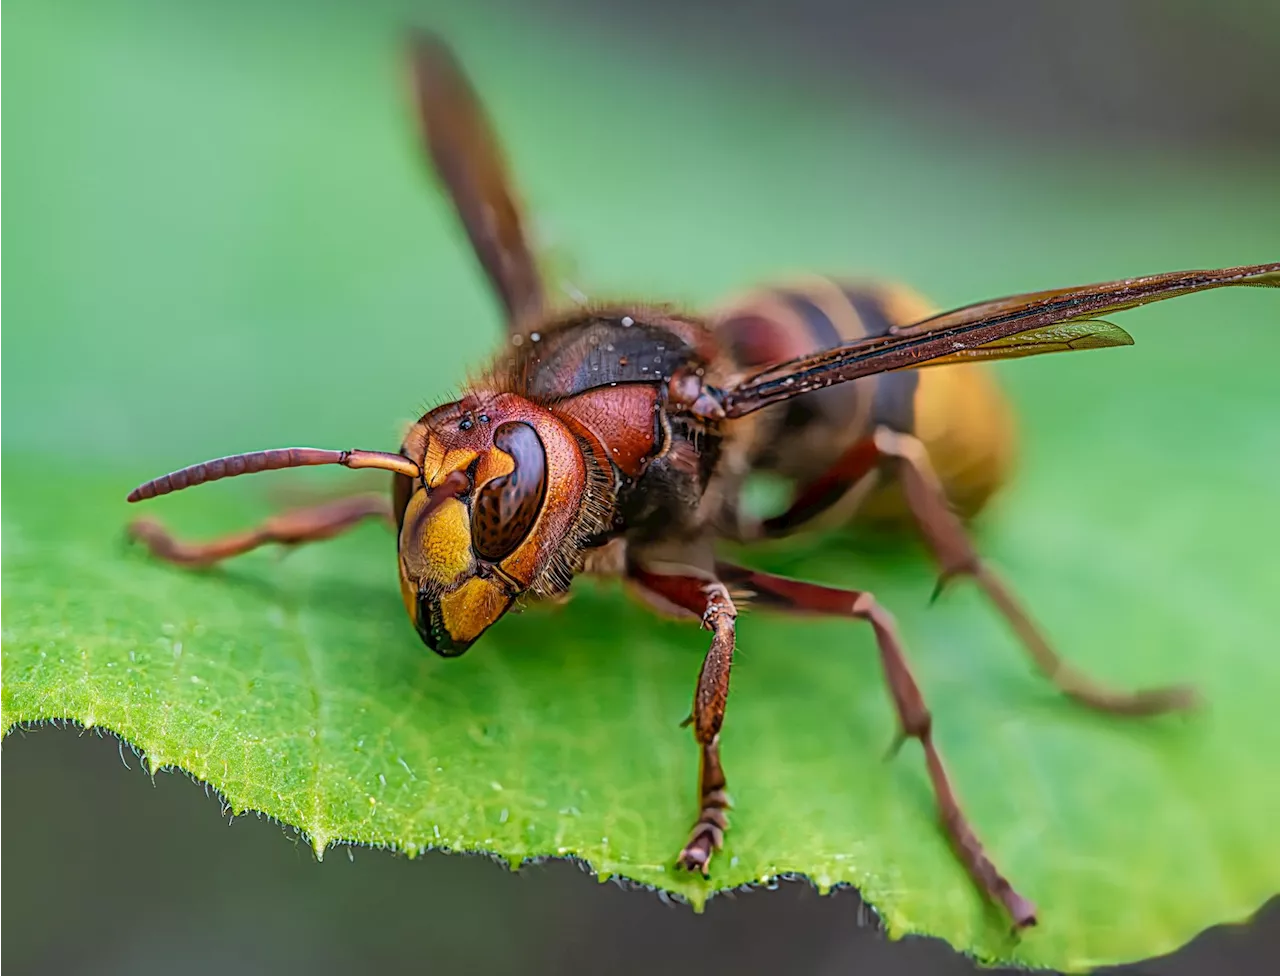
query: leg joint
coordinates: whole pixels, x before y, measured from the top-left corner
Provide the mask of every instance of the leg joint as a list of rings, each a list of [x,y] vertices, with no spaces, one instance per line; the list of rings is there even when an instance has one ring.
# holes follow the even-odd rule
[[[896,621],[890,612],[881,605],[870,592],[861,592],[856,595],[851,608],[852,615],[870,622],[878,631],[882,630],[891,631],[896,628]]]
[[[701,619],[703,628],[718,631],[723,627],[732,631],[737,614],[737,609],[723,583],[716,582],[705,585],[706,606]]]

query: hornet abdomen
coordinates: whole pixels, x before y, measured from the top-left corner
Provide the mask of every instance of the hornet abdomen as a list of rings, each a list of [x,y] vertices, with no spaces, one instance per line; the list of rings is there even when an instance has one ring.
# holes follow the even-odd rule
[[[752,470],[770,472],[794,482],[798,495],[827,474],[840,458],[869,440],[880,425],[921,439],[952,505],[966,518],[978,513],[1008,477],[1015,449],[1015,430],[1011,408],[986,364],[967,363],[876,375],[799,396],[766,409],[755,428],[750,449]],[[919,295],[900,285],[810,277],[785,285],[758,290],[723,305],[717,315],[715,330],[739,366],[747,370],[818,352],[857,339],[882,335],[892,328],[916,323],[938,311]],[[882,482],[875,488],[853,482],[821,498],[804,521],[894,520],[907,516],[897,486]]]

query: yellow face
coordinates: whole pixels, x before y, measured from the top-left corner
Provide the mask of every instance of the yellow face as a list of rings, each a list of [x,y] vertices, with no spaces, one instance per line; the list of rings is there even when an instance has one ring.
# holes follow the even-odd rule
[[[419,460],[421,482],[412,482],[403,475],[397,485],[397,505],[403,504],[399,543],[401,589],[405,605],[423,641],[442,656],[459,656],[510,608],[517,596],[531,588],[561,545],[579,500],[585,471],[580,453],[564,426],[543,409],[508,393],[489,398],[472,397],[432,412],[416,425],[406,440],[404,452]],[[457,472],[464,476],[466,487],[442,501],[435,493]]]
[[[424,642],[444,656],[460,655],[489,627],[505,613],[521,589],[498,576],[483,578],[472,546],[470,514],[466,501],[451,497],[423,519],[416,514],[426,507],[428,492],[420,489],[410,500],[400,535],[402,596]]]

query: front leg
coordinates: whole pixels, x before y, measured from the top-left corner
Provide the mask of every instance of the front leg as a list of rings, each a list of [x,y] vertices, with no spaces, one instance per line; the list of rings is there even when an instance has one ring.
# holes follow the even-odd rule
[[[130,537],[143,543],[155,556],[170,563],[197,568],[206,568],[227,559],[270,543],[291,546],[328,539],[348,530],[367,519],[381,519],[396,527],[388,498],[382,495],[362,494],[342,498],[309,507],[295,509],[275,515],[257,526],[204,543],[188,542],[171,535],[162,525],[151,519],[139,519],[130,523],[126,530]]]
[[[704,579],[689,575],[671,575],[633,567],[628,578],[662,605],[700,617],[702,626],[713,633],[711,644],[703,663],[696,688],[693,709],[689,720],[701,749],[699,783],[700,813],[688,841],[676,860],[678,866],[708,876],[712,854],[721,847],[728,824],[726,812],[730,805],[726,790],[726,781],[719,753],[719,735],[726,706],[735,640],[736,608],[725,586],[713,578]]]

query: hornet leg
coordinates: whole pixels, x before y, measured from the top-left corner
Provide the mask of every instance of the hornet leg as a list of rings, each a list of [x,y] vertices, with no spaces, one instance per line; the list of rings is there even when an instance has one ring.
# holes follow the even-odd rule
[[[634,570],[629,575],[633,582],[674,606],[699,616],[703,627],[713,632],[711,644],[704,660],[697,684],[690,721],[700,748],[699,800],[700,812],[687,843],[677,858],[677,866],[708,876],[710,861],[715,851],[721,849],[728,824],[726,812],[730,805],[725,789],[726,781],[719,754],[719,734],[725,711],[735,639],[736,608],[725,587],[718,581]]]
[[[884,674],[900,726],[891,752],[896,752],[907,738],[918,738],[924,751],[927,769],[944,830],[956,854],[980,889],[995,902],[1004,906],[1018,929],[1035,924],[1037,912],[1033,904],[1018,894],[987,855],[962,810],[933,741],[931,716],[905,657],[893,618],[866,592],[825,587],[726,564],[717,564],[717,574],[727,583],[754,591],[753,603],[795,613],[832,615],[861,619],[871,624],[875,634]]]
[[[1009,623],[1039,670],[1066,695],[1086,706],[1105,712],[1131,716],[1146,716],[1195,706],[1195,690],[1185,686],[1161,687],[1130,692],[1114,690],[1098,684],[1063,660],[1049,645],[1006,586],[979,558],[959,518],[951,511],[923,444],[916,438],[881,427],[875,434],[875,445],[882,455],[895,460],[908,506],[941,571],[937,592],[950,580],[958,576],[971,576]]]
[[[144,543],[154,555],[168,562],[191,567],[203,568],[269,543],[276,543],[289,546],[331,538],[353,527],[367,518],[384,518],[394,527],[388,499],[381,495],[363,494],[281,513],[250,529],[230,534],[206,543],[189,543],[175,538],[155,520],[139,519],[130,523],[127,531],[131,537]]]

